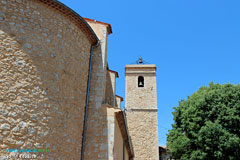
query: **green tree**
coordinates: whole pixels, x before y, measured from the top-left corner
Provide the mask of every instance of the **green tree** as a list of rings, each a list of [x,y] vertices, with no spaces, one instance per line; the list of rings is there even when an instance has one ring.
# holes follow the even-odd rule
[[[174,107],[174,123],[167,136],[167,144],[175,158],[183,160],[240,160],[240,85],[225,84],[223,85],[210,83],[208,87],[203,86],[195,93],[188,97],[188,99],[180,101],[178,107]]]

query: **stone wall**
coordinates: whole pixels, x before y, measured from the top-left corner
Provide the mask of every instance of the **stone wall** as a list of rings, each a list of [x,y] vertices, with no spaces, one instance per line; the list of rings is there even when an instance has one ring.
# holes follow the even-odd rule
[[[125,158],[125,160],[129,160],[129,157],[128,152],[126,146],[126,144],[124,144],[124,139],[122,134],[121,133],[120,127],[118,122],[117,121],[116,117],[115,120],[115,126],[114,133],[115,131],[114,140],[114,146],[113,150],[114,154],[114,159],[119,160],[123,160],[121,159]],[[121,127],[123,127],[122,125]]]
[[[129,132],[130,135],[132,140],[135,155],[134,159],[139,160],[158,160],[158,131],[157,116],[157,112],[155,111],[127,111],[126,114]]]
[[[22,149],[34,149],[45,148],[50,149],[50,153],[45,153],[43,159],[80,159],[83,119],[87,85],[90,48],[91,45],[85,34],[71,21],[64,15],[39,1],[33,0],[24,1],[20,0],[0,0],[0,147],[3,151],[0,155],[6,155],[5,149],[13,149],[17,148]]]
[[[104,160],[109,158],[108,145],[108,132],[107,111],[107,107],[103,104],[105,99],[106,80],[107,68],[107,39],[108,37],[107,26],[100,23],[90,22],[88,21],[90,25],[93,29],[97,35],[100,41],[100,45],[96,48],[94,50],[92,68],[90,90],[89,106],[88,113],[87,127],[86,136],[86,146],[84,152],[84,158],[87,160],[93,160],[97,159],[100,160]]]
[[[106,82],[105,97],[105,103],[106,103],[112,106],[117,106],[115,93],[116,89],[116,76],[115,72],[109,71],[108,69],[106,76]]]
[[[156,65],[127,65],[125,69],[126,69],[126,75],[125,80],[126,84],[125,93],[126,91],[125,97],[126,101],[125,102],[125,108],[127,121],[128,125],[129,133],[131,137],[133,145],[135,155],[134,159],[141,160],[159,160],[158,147],[158,137],[157,102],[156,77]],[[138,87],[138,77],[141,76],[144,78],[144,87]]]
[[[157,107],[157,103],[156,76],[156,66],[154,65],[127,65],[126,68],[125,86],[126,88],[125,92],[126,92],[125,98],[125,102],[128,109],[133,108],[151,109],[150,108],[156,109]],[[138,87],[138,79],[139,75],[144,77],[144,87]],[[144,68],[141,67],[146,67]]]

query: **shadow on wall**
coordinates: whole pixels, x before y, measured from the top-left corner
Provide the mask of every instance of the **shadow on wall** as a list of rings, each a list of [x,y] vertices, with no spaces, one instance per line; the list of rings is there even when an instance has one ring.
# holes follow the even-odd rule
[[[118,107],[115,105],[117,105],[116,103],[115,90],[114,92],[113,87],[116,87],[112,85],[113,83],[111,82],[115,80],[115,78],[113,78],[111,79],[110,73],[108,70],[106,73],[106,84],[105,95],[105,99],[104,103],[107,104],[108,104],[114,107]]]

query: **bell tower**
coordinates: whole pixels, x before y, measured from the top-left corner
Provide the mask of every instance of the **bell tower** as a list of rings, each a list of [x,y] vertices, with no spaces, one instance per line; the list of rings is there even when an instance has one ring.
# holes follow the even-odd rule
[[[139,58],[138,64],[132,65],[126,65],[125,70],[125,110],[128,126],[129,133],[131,137],[133,143],[133,147],[136,160],[159,160],[158,141],[158,133],[157,110],[157,101],[156,78],[156,65],[152,64],[144,64],[141,58]]]

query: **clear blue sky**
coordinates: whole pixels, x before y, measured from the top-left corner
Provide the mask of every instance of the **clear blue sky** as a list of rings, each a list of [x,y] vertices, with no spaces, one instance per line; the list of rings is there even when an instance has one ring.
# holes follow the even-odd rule
[[[77,0],[59,0],[68,6],[82,16],[111,24],[113,29],[113,34],[109,36],[108,55],[108,62],[111,69],[117,71],[120,76],[117,82],[117,94],[124,97],[124,68],[126,64],[130,64],[136,61],[139,56],[142,56],[146,61],[157,65],[157,77],[159,134],[159,145],[166,145],[166,135],[173,122],[172,112],[174,107],[178,105],[178,101],[185,99],[203,85],[207,85],[212,81],[216,83],[232,83],[236,84],[240,82],[240,1],[238,0],[143,0],[123,0],[119,1],[101,0],[87,0],[83,1]]]

